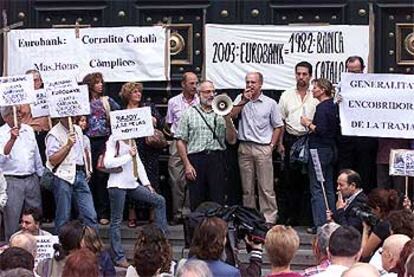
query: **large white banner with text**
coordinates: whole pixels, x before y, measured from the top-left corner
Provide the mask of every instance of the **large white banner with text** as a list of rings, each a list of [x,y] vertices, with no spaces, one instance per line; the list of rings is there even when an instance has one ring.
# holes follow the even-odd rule
[[[379,137],[400,138],[405,138],[410,139],[414,138],[414,75],[388,74],[357,74],[345,73],[342,75],[341,88],[341,95],[342,99],[339,106],[340,112],[342,135]]]
[[[332,25],[328,26],[285,26],[263,25],[226,25],[206,24],[206,79],[213,81],[217,89],[244,88],[245,84],[244,78],[247,72],[258,71],[264,75],[264,89],[273,89],[284,90],[295,85],[294,66],[301,61],[306,61],[313,65],[313,78],[327,78],[336,84],[340,81],[341,73],[345,71],[345,61],[349,56],[359,55],[367,62],[369,51],[369,26]]]
[[[167,30],[161,26],[152,27],[127,27],[83,28],[79,29],[79,38],[76,38],[75,29],[39,29],[11,30],[8,36],[8,74],[20,74],[29,69],[38,69],[45,78],[52,78],[74,76],[79,82],[87,73],[102,72],[106,82],[144,81],[163,81],[169,79],[169,55],[165,55],[167,48]]]

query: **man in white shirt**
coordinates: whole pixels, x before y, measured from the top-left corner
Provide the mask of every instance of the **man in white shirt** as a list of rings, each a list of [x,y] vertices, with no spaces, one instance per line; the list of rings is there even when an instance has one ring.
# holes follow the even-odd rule
[[[301,124],[300,119],[302,115],[308,117],[312,120],[315,112],[316,106],[319,102],[312,94],[310,90],[310,81],[312,77],[312,65],[307,62],[303,61],[296,64],[295,68],[296,86],[283,92],[279,101],[279,105],[284,123],[285,123],[285,129],[278,147],[278,151],[284,159],[284,175],[282,187],[286,192],[287,199],[286,208],[286,219],[288,225],[299,225],[301,218],[301,211],[308,221],[304,224],[310,224],[311,213],[305,211],[310,211],[310,203],[309,180],[305,169],[307,165],[290,165],[290,151],[293,144],[299,139],[305,136],[309,130]]]
[[[23,233],[29,233],[34,236],[51,236],[52,234],[40,228],[42,217],[41,211],[38,209],[33,208],[29,208],[24,210],[22,216],[20,226],[21,226],[21,230],[13,234],[10,240],[11,240],[16,236]]]
[[[331,263],[324,272],[314,275],[316,277],[340,277],[344,271],[348,269],[357,262],[359,261],[362,251],[361,244],[362,240],[361,235],[355,228],[347,226],[341,226],[333,232],[331,236],[329,241],[328,252],[328,256]]]
[[[0,167],[2,168],[7,184],[8,201],[4,209],[4,216],[5,236],[7,241],[12,234],[18,230],[20,216],[23,209],[32,207],[41,209],[41,198],[39,182],[39,177],[42,176],[44,169],[33,129],[28,125],[20,123],[20,107],[16,108],[18,125],[14,126],[13,107],[1,107],[1,116],[6,124],[0,127]]]
[[[72,197],[74,197],[79,212],[79,216],[85,224],[93,228],[97,229],[97,215],[93,203],[91,192],[88,184],[86,181],[85,162],[86,158],[85,153],[85,146],[83,142],[83,133],[79,126],[73,124],[73,130],[69,130],[68,118],[60,118],[59,123],[54,126],[49,132],[46,137],[46,151],[47,161],[46,166],[54,173],[53,186],[53,192],[56,204],[55,223],[57,234],[62,226],[70,220]]]

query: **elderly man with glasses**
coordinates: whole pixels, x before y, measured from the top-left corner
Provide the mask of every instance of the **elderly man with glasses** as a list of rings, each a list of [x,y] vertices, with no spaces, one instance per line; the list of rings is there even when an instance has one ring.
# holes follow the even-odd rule
[[[212,108],[212,104],[215,94],[214,84],[210,81],[202,81],[198,88],[198,92],[200,103],[186,110],[181,117],[176,134],[178,152],[183,162],[185,170],[185,176],[189,190],[190,200],[190,207],[192,211],[205,201],[213,201],[224,205],[226,188],[225,165],[224,150],[226,150],[226,141],[230,144],[235,144],[237,135],[229,115],[223,117],[214,113]]]

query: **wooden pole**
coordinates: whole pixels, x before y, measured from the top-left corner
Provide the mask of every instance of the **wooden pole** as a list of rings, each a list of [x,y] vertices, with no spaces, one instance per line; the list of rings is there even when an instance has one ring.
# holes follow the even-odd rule
[[[136,156],[134,156],[132,162],[133,160],[133,173],[135,178],[138,178],[138,176],[137,163]],[[130,139],[129,142],[130,146],[132,147],[136,147],[136,144],[134,139]]]
[[[22,26],[23,26],[23,21],[20,21],[16,23],[12,24],[8,26],[7,14],[6,10],[2,10],[2,28],[0,32],[3,36],[3,59],[2,70],[3,76],[7,76],[8,74],[8,69],[7,71],[8,63],[8,32],[12,29]]]
[[[326,208],[326,210],[330,210],[328,202],[326,193],[325,189],[324,184],[325,183],[321,182],[320,183],[322,190],[323,195]]]
[[[7,30],[3,30],[3,76],[7,76],[7,69],[8,55],[7,57],[8,48],[7,35],[8,31]],[[7,24],[7,15],[6,10],[3,10],[2,12],[3,24],[3,28],[6,28]],[[13,109],[13,113],[15,111],[14,107]]]
[[[408,189],[409,177],[407,176],[405,176],[405,196],[408,197]]]
[[[48,121],[49,129],[52,129],[53,125],[52,120],[50,116],[48,116]]]
[[[69,132],[72,133],[73,131],[73,126],[72,117],[69,116],[68,119]]]
[[[13,105],[13,117],[14,127],[18,128],[19,127],[18,125],[17,110],[17,106],[15,105]]]

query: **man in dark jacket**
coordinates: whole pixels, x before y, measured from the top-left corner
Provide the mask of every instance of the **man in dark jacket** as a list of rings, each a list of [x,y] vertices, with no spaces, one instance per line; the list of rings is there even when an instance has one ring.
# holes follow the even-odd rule
[[[337,182],[338,199],[336,205],[336,210],[333,214],[328,210],[328,220],[333,219],[337,223],[341,225],[348,226],[352,226],[362,233],[363,226],[360,218],[355,215],[355,209],[365,208],[367,204],[367,197],[364,193],[362,189],[362,183],[360,175],[356,172],[350,169],[345,169],[340,171]]]

